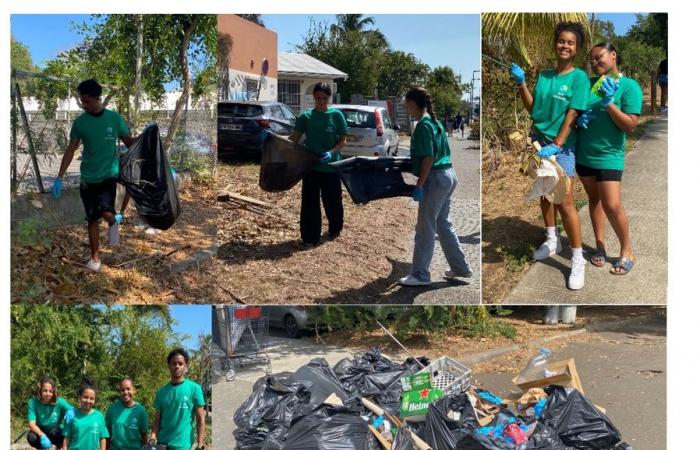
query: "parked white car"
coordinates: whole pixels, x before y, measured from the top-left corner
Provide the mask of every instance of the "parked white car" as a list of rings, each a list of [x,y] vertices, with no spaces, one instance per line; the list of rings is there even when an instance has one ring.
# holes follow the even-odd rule
[[[337,104],[330,106],[343,112],[350,129],[346,144],[341,150],[342,157],[365,156],[375,157],[398,156],[399,147],[399,138],[398,134],[399,126],[393,123],[387,110],[383,107],[345,104]]]

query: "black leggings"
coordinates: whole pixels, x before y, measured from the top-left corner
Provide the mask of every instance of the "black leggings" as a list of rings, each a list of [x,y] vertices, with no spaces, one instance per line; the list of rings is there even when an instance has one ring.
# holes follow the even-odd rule
[[[64,437],[59,427],[55,427],[57,428],[52,429],[45,433],[51,442],[59,449],[62,447],[63,443]],[[32,431],[30,431],[27,436],[27,440],[29,444],[33,447],[37,449],[42,449],[39,435],[38,435]]]
[[[322,201],[328,222],[330,235],[338,234],[342,231],[344,219],[341,184],[339,176],[335,173],[312,171],[303,178],[302,189],[302,196],[300,222],[301,239],[306,243],[315,245],[319,243],[322,225],[321,206]]]

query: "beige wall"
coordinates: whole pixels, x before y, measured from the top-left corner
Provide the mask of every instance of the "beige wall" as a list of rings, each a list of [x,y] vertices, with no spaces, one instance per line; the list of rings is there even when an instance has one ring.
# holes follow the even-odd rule
[[[229,35],[232,40],[232,48],[229,58],[229,68],[237,71],[260,75],[262,62],[266,58],[269,62],[268,77],[277,79],[277,33],[234,15],[219,15],[217,19],[217,29],[219,33]]]

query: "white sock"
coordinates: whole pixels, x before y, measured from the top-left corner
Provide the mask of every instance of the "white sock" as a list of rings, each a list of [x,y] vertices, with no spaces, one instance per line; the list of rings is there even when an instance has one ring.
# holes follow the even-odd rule
[[[578,247],[580,248],[572,248],[572,259],[583,259],[582,247]]]
[[[556,226],[548,226],[546,227],[545,228],[545,232],[548,240],[556,237]]]

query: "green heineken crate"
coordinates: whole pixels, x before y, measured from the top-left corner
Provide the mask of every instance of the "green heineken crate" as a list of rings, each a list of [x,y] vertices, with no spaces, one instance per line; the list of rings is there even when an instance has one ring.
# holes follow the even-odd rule
[[[427,388],[431,388],[431,380],[430,373],[418,373],[414,374],[405,376],[400,379],[403,391],[407,391],[416,390]]]
[[[400,408],[400,417],[408,421],[423,421],[428,411],[429,405],[444,396],[443,390],[438,389],[424,388],[422,389],[402,392],[402,400]]]

